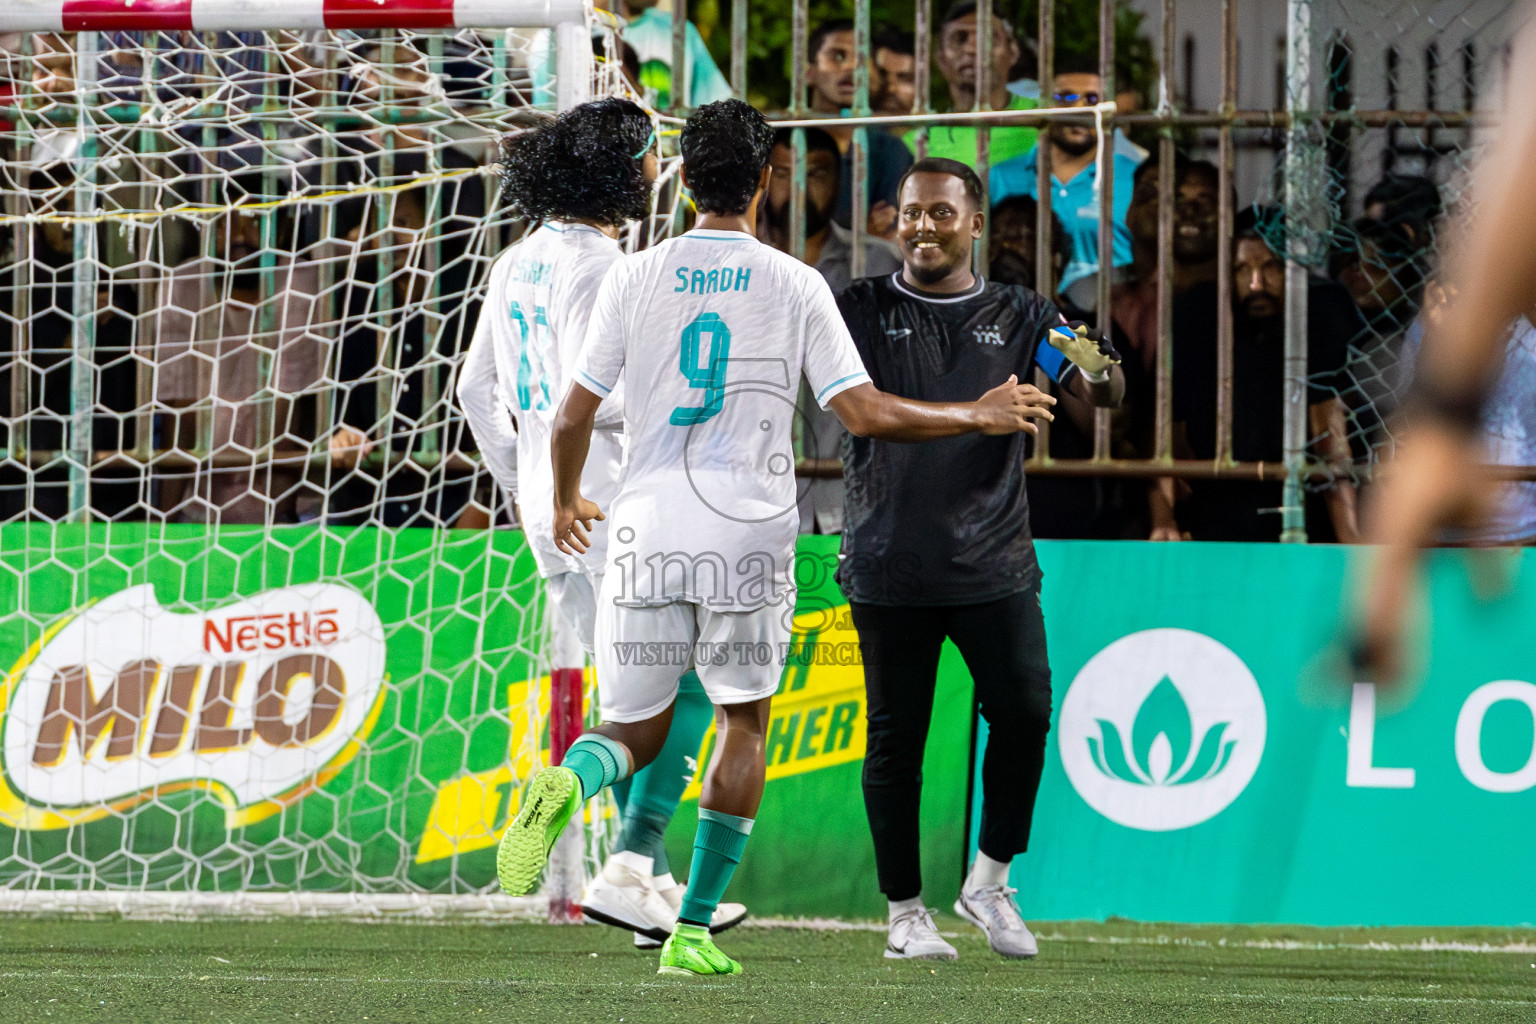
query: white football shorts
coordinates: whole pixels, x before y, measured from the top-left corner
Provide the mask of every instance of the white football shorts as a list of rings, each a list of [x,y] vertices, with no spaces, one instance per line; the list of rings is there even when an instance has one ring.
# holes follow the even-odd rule
[[[596,583],[589,574],[582,572],[565,572],[549,577],[545,581],[549,593],[565,622],[574,633],[583,651],[590,655],[594,652],[596,610],[596,591],[600,588],[602,575],[598,574]]]
[[[694,668],[709,699],[716,705],[747,703],[774,695],[780,683],[783,657],[792,636],[785,605],[772,604],[750,611],[718,611],[689,601],[642,607],[615,604],[610,595],[603,594],[597,608],[595,665],[603,721],[636,723],[658,715],[672,703],[678,692],[680,675]]]

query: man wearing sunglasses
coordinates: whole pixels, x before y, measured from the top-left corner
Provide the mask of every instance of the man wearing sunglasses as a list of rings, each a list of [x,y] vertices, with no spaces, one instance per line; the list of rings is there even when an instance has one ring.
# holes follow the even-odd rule
[[[1096,277],[1099,267],[1098,233],[1099,209],[1094,187],[1099,143],[1098,133],[1091,124],[1052,123],[1043,136],[1050,147],[1052,182],[1050,204],[1072,239],[1073,254],[1062,276],[1060,290],[1078,309],[1091,310],[1096,306]],[[1133,175],[1140,161],[1110,146],[1113,176],[1113,266],[1130,266],[1133,257],[1126,217],[1133,191]],[[1104,99],[1103,83],[1095,65],[1066,59],[1054,77],[1050,106],[1092,108]],[[1016,194],[1036,197],[1038,144],[1026,153],[992,167],[990,182],[991,199],[994,204]]]

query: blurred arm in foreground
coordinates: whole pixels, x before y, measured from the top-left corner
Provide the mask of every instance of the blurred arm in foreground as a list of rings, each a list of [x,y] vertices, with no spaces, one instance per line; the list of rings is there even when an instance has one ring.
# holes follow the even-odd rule
[[[1439,527],[1466,518],[1482,504],[1491,480],[1473,469],[1485,461],[1477,441],[1482,405],[1503,364],[1503,345],[1511,320],[1536,308],[1536,204],[1531,204],[1527,186],[1530,167],[1536,162],[1536,106],[1517,99],[1536,82],[1536,27],[1528,22],[1518,35],[1509,66],[1505,104],[1495,139],[1472,181],[1476,211],[1459,226],[1451,242],[1447,266],[1449,304],[1445,314],[1429,324],[1418,369],[1405,404],[1412,425],[1374,503],[1368,537],[1383,547],[1356,600],[1357,635],[1353,655],[1358,673],[1383,682],[1393,681],[1401,670],[1403,635],[1422,548],[1433,542]]]

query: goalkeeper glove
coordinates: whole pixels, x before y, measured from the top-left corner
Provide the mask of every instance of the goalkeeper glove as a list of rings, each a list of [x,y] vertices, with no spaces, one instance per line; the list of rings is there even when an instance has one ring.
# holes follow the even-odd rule
[[[1094,381],[1103,381],[1110,367],[1122,363],[1122,357],[1100,330],[1088,327],[1083,321],[1072,321],[1064,326],[1053,328],[1048,335],[1049,343],[1084,372],[1085,376]]]

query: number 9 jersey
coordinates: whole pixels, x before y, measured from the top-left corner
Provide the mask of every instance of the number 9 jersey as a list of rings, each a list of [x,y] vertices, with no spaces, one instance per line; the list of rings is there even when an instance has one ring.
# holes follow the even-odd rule
[[[793,599],[791,568],[798,520],[793,440],[801,375],[823,409],[834,395],[870,380],[830,291],[817,271],[741,232],[696,229],[614,264],[601,284],[572,380],[597,395],[608,396],[623,374],[627,454],[617,498],[609,512],[608,588],[618,585],[614,602],[638,607],[688,601],[720,611],[744,611]]]

